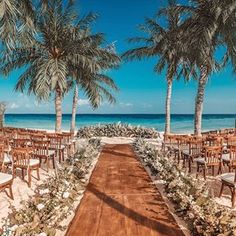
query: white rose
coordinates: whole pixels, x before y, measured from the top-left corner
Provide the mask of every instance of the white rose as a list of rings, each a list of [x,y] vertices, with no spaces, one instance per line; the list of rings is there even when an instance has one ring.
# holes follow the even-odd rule
[[[47,194],[49,193],[49,189],[43,189],[39,191],[39,193],[40,195]]]
[[[43,209],[45,206],[43,204],[39,204],[38,203],[37,208],[39,211]]]
[[[68,198],[70,194],[68,193],[70,192],[64,192],[62,197],[65,199]]]
[[[47,236],[47,234],[43,232],[43,233],[38,234],[38,236]]]
[[[12,231],[15,231],[18,227],[18,225],[13,225],[11,228]]]

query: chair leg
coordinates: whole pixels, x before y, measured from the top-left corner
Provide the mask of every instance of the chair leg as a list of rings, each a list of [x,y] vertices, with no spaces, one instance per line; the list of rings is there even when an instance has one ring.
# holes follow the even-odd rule
[[[199,171],[199,164],[197,162],[197,168],[196,179],[198,177]]]
[[[222,183],[219,195],[219,198],[222,196],[224,188],[224,184]]]
[[[24,180],[24,169],[22,168],[21,172],[22,170],[22,180]]]
[[[192,158],[190,156],[188,161],[189,167],[189,173],[191,173],[191,166]]]
[[[214,166],[212,166],[212,174],[214,178]]]
[[[53,169],[55,169],[55,156],[53,156],[52,159]]]
[[[37,173],[37,179],[40,180],[39,167],[36,169]]]
[[[14,198],[12,188],[12,182],[9,186],[9,195],[12,200],[14,200]]]
[[[204,165],[203,170],[203,176],[206,181],[206,167]]]
[[[235,206],[236,200],[236,194],[235,189],[236,191],[235,186],[232,193],[232,208],[236,207]]]
[[[27,175],[28,173],[28,187],[31,187],[31,180],[32,182],[31,173],[31,169],[28,169],[27,173],[28,171]]]

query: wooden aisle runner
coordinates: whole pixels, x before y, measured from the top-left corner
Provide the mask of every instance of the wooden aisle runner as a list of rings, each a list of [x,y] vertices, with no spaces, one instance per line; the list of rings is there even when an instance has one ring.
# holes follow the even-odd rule
[[[150,178],[140,162],[136,158],[131,145],[105,145],[90,180],[89,184],[75,216],[67,232],[67,236],[152,236],[156,235],[180,236],[184,235],[172,216],[169,211],[159,192],[152,183]]]

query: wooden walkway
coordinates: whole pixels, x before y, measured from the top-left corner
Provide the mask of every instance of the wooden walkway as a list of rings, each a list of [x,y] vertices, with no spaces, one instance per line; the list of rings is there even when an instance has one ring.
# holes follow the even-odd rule
[[[76,214],[67,232],[67,236],[155,236],[165,235],[172,236],[180,236],[184,235],[176,223],[172,215],[171,215],[158,190],[152,185],[151,180],[140,162],[136,158],[131,145],[106,145],[102,152],[95,168],[84,196],[79,206]]]

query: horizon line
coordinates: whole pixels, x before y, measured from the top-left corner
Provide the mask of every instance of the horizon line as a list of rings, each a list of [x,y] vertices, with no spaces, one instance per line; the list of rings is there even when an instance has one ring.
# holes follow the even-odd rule
[[[165,115],[165,113],[76,113],[76,115]],[[57,115],[54,113],[5,113],[5,115]],[[205,113],[202,115],[235,115],[236,117],[236,113]],[[170,115],[196,115],[193,113],[173,113]],[[61,115],[71,115],[71,113],[64,113]]]

